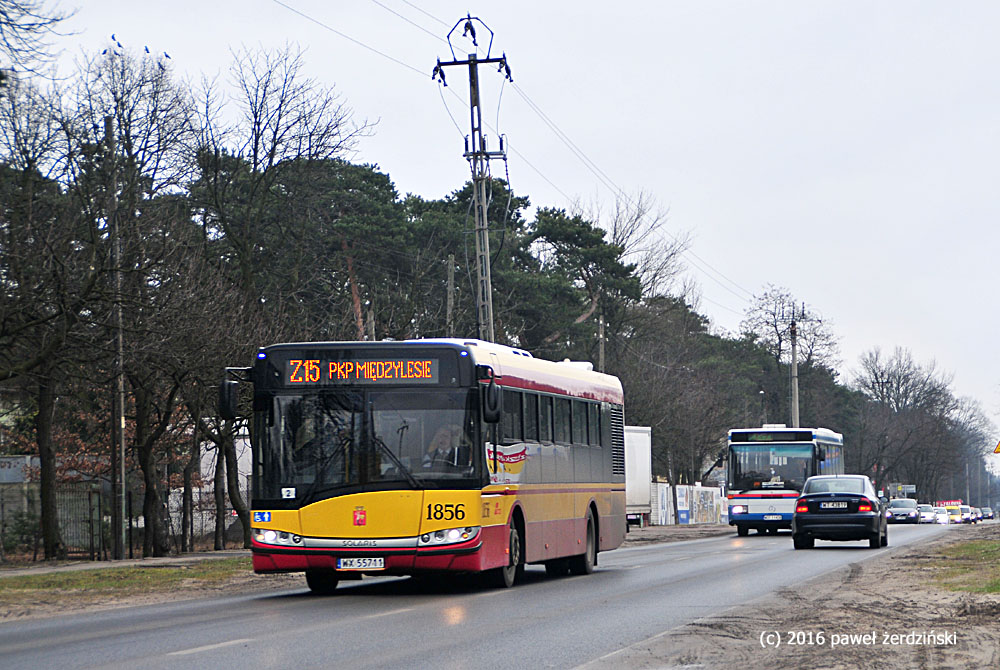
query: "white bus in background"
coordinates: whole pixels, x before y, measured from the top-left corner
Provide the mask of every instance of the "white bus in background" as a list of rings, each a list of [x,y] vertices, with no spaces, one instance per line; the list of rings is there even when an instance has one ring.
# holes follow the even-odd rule
[[[816,474],[844,474],[843,436],[826,428],[788,428],[783,424],[766,424],[760,428],[733,429],[728,433],[727,478],[729,525],[735,525],[739,536],[746,536],[751,528],[761,532],[775,533],[781,528],[790,529],[795,503],[807,478]]]

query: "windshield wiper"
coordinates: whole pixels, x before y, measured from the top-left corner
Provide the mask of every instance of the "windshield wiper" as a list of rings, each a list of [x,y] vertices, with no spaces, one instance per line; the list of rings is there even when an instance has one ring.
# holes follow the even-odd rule
[[[404,476],[413,489],[419,489],[424,488],[412,473],[400,460],[384,442],[381,438],[374,436],[372,440],[374,444],[382,449],[396,467],[400,474]]]
[[[373,444],[381,449],[389,458],[395,466],[400,474],[402,474],[413,489],[418,490],[424,488],[412,473],[401,461],[396,455],[384,442],[381,438],[374,434],[373,403],[369,401],[367,405],[367,409],[365,417],[371,436],[371,440]]]
[[[317,471],[317,478],[300,497],[300,505],[306,505],[312,502],[311,497],[316,493],[337,486],[342,486],[345,482],[339,483],[320,481],[319,474],[325,471],[328,464],[340,454],[343,453],[349,441],[343,441],[340,445],[324,458],[316,465]],[[320,488],[320,484],[326,485]]]

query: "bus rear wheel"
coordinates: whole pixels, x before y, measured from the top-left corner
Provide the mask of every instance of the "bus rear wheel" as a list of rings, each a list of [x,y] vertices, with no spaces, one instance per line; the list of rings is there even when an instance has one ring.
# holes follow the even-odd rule
[[[570,557],[568,561],[570,572],[575,575],[584,575],[593,573],[596,562],[596,537],[592,513],[588,511],[586,522],[586,549],[584,553],[576,556]]]
[[[333,571],[323,570],[307,570],[305,573],[307,585],[312,592],[317,595],[330,595],[334,593],[339,581],[336,575]]]

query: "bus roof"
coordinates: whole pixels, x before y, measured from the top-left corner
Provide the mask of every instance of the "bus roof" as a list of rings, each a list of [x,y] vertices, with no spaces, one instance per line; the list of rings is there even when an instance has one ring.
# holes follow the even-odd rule
[[[737,442],[741,443],[752,442],[804,441],[815,441],[843,445],[843,438],[841,434],[825,428],[790,428],[783,425],[768,425],[758,428],[730,429],[728,437],[729,442]]]
[[[502,386],[566,395],[617,404],[623,404],[623,390],[620,380],[614,376],[594,371],[592,363],[566,360],[559,362],[536,358],[528,351],[499,344],[473,339],[449,338],[407,340],[316,342],[283,343],[264,347],[260,350],[307,348],[329,348],[346,347],[399,350],[415,346],[441,346],[467,352],[476,364],[488,365],[493,368],[498,383]]]

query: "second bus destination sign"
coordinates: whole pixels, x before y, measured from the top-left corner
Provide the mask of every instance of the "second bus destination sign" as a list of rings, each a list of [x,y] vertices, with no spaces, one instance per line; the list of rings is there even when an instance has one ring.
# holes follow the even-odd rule
[[[285,382],[291,385],[366,384],[396,384],[400,383],[433,384],[439,382],[439,359],[348,360],[326,361],[319,359],[289,359],[286,367]]]

